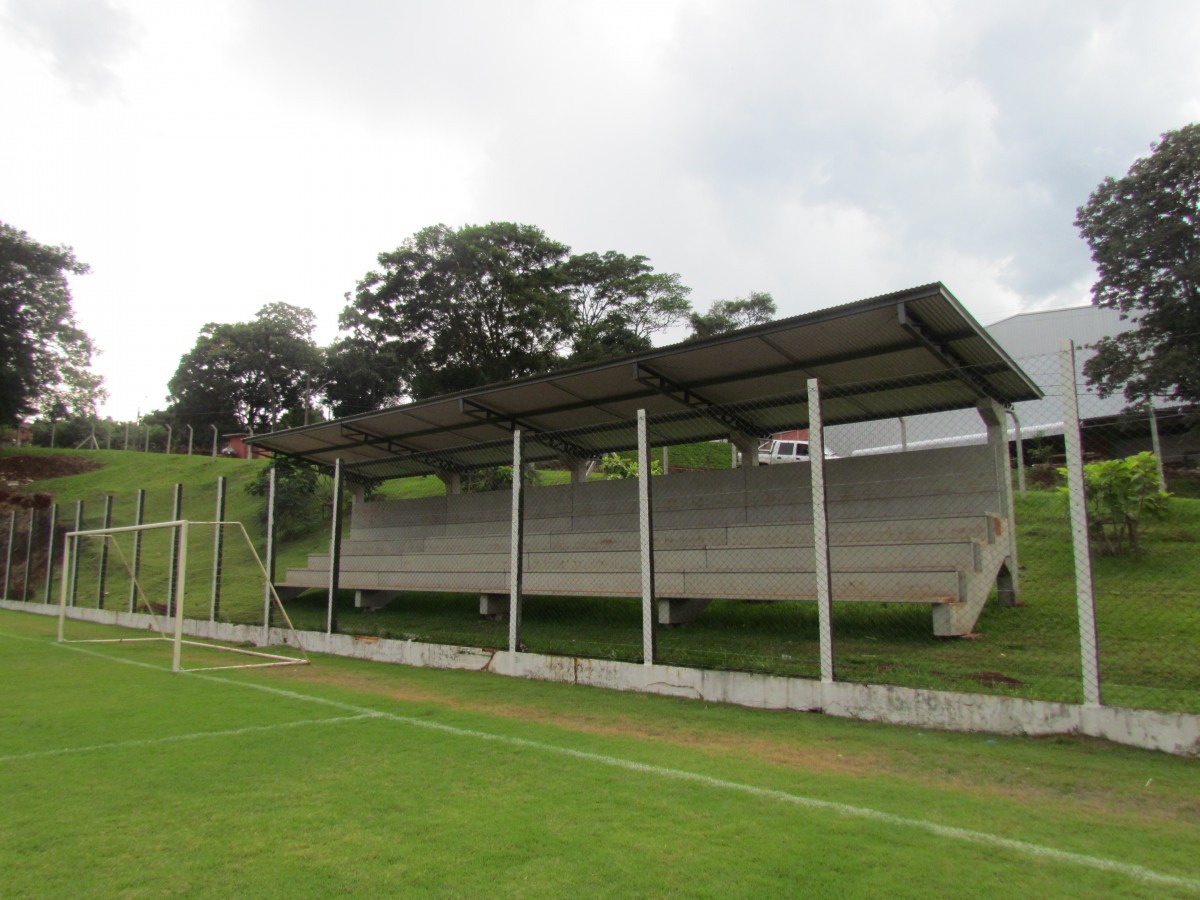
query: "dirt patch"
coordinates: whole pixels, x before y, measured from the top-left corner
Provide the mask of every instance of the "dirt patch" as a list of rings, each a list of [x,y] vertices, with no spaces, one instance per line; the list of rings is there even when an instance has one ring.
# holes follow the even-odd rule
[[[101,468],[99,463],[86,457],[74,455],[48,455],[0,455],[0,485],[9,488],[22,486],[32,482],[73,475]]]

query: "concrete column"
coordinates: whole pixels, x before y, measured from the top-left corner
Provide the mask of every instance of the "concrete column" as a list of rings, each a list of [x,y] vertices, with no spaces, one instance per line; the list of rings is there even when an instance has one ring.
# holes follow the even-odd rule
[[[102,540],[100,548],[97,595],[97,609],[103,609],[105,605],[106,586],[109,555],[109,540]],[[113,495],[106,495],[104,505],[102,527],[106,529],[112,527]]]
[[[520,429],[514,429],[513,434],[513,461],[512,468],[514,475],[512,482],[510,575],[509,620],[509,651],[514,653],[524,649],[521,640],[523,575],[524,479],[520,477],[523,461],[523,437]]]
[[[655,657],[655,641],[654,602],[655,590],[650,447],[645,410],[638,410],[637,417],[638,447],[638,506],[642,607],[643,661],[645,665],[653,665]]]
[[[180,545],[181,539],[179,527],[177,525],[173,532],[170,553],[169,581],[167,588],[167,616],[173,616],[175,612],[175,604],[183,598],[176,597],[177,583],[177,574],[179,570],[181,549]],[[172,521],[182,520],[183,486],[180,482],[174,486],[172,513]]]
[[[330,562],[327,605],[326,630],[327,634],[332,634],[337,631],[337,615],[336,606],[340,575],[342,527],[342,500],[344,485],[344,475],[342,459],[335,460],[332,489],[330,545]]]
[[[263,630],[262,641],[264,646],[269,644],[269,633],[271,625],[273,593],[273,586],[275,579],[276,553],[276,530],[275,507],[277,472],[275,465],[269,468],[268,492],[267,490],[266,543],[264,565],[266,576],[263,593]]]
[[[1063,401],[1064,440],[1067,460],[1067,476],[1076,582],[1077,608],[1081,652],[1082,684],[1085,704],[1100,706],[1101,697],[1092,567],[1083,470],[1083,459],[1078,408],[1074,346],[1070,339],[1062,342],[1060,353],[1060,366]]]
[[[997,579],[997,599],[1001,606],[1012,607],[1019,603],[1018,561],[1015,522],[1015,514],[1007,437],[1006,412],[1003,406],[989,398],[978,402],[977,409],[986,427],[996,483],[1005,508],[1002,512],[1007,517],[1008,555]]]
[[[813,528],[819,627],[821,681],[831,684],[835,679],[832,625],[831,563],[830,558],[824,470],[824,440],[819,383],[817,379],[809,379],[807,383],[808,391],[809,423],[808,437],[813,513]]]
[[[44,585],[43,604],[50,604],[52,600],[53,577],[57,538],[58,504],[52,504],[49,509],[50,514],[49,521],[47,555],[47,567]]]
[[[445,491],[447,495],[457,495],[462,493],[462,486],[461,475],[456,472],[442,470],[436,472],[437,477],[442,481],[445,486]]]
[[[216,621],[219,613],[223,562],[223,527],[220,523],[224,521],[225,512],[227,480],[225,476],[219,476],[217,483],[216,496],[215,521],[219,524],[215,526],[213,542],[213,561],[210,594],[210,621]]]
[[[131,574],[131,579],[129,601],[129,612],[137,612],[138,587],[139,583],[143,533],[140,529],[133,532],[133,533],[133,542],[130,562]],[[145,489],[139,489],[136,494],[133,526],[139,526],[144,524],[145,507]]]

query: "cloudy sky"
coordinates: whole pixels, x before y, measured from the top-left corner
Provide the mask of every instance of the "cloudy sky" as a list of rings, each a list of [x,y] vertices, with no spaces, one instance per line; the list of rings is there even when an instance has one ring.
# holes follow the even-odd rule
[[[78,318],[103,351],[95,363],[113,396],[103,411],[119,419],[165,405],[166,383],[206,322],[248,321],[267,302],[284,301],[316,311],[321,344],[333,339],[344,296],[385,251],[426,225],[509,220],[537,225],[575,250],[645,254],[658,270],[680,273],[697,306],[763,289],[788,316],[941,279],[985,325],[1018,311],[1086,303],[1094,269],[1073,224],[1074,212],[1104,175],[1122,175],[1160,133],[1200,119],[1200,5],[1191,0],[992,2],[745,0],[446,0],[437,3],[394,0],[0,0],[0,61],[4,138],[0,142],[0,218],[46,244],[70,244],[93,272],[72,282]]]

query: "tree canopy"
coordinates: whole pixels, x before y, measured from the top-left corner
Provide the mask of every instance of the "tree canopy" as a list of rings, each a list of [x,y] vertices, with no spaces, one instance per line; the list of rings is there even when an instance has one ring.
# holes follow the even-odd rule
[[[570,256],[570,248],[533,226],[496,222],[453,229],[442,224],[423,229],[395,250],[378,256],[379,268],[364,276],[339,320],[349,335],[331,348],[328,395],[339,415],[410,397],[417,399],[545,372],[569,364],[593,362],[649,348],[652,335],[682,321],[689,307],[678,275],[655,273],[644,256],[628,256],[613,251]]]
[[[627,256],[611,250],[602,255],[592,252],[572,256],[562,266],[563,284],[571,303],[573,314],[570,364],[588,363],[649,349],[652,344],[651,336],[682,322],[690,310],[687,300],[688,289],[676,274],[655,273],[645,256]]]
[[[285,411],[302,411],[309,401],[309,390],[323,375],[323,356],[312,339],[316,316],[309,310],[276,301],[261,308],[253,321],[227,324],[209,323],[203,328],[193,349],[183,356],[175,374],[169,382],[171,415],[183,424],[199,428],[215,425],[222,431],[244,430],[257,432],[274,429]]]
[[[1105,396],[1122,390],[1132,405],[1156,395],[1200,403],[1200,137],[1200,125],[1193,124],[1162,135],[1149,156],[1138,159],[1122,179],[1106,178],[1077,212],[1076,224],[1091,249],[1099,276],[1092,289],[1094,304],[1114,309],[1138,325],[1136,329],[1098,341],[1095,355],[1084,364],[1085,375]]]
[[[0,221],[0,423],[9,423],[38,410],[47,418],[94,417],[97,403],[106,397],[101,378],[89,370],[95,348],[90,338],[75,322],[68,276],[87,273],[88,267],[76,259],[70,246],[50,247],[32,240],[26,233]]]
[[[699,339],[729,332],[742,328],[764,323],[773,319],[776,312],[776,304],[769,293],[752,291],[748,297],[714,301],[707,313],[691,312],[688,316],[688,322],[692,332],[690,339]]]

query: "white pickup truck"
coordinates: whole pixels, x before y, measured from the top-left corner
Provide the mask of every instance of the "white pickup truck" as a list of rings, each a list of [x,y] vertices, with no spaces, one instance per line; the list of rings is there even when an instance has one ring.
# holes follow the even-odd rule
[[[768,440],[759,445],[758,452],[758,464],[765,465],[807,461],[809,457],[809,446],[806,440]],[[824,453],[825,459],[833,459],[837,456],[826,447]]]

